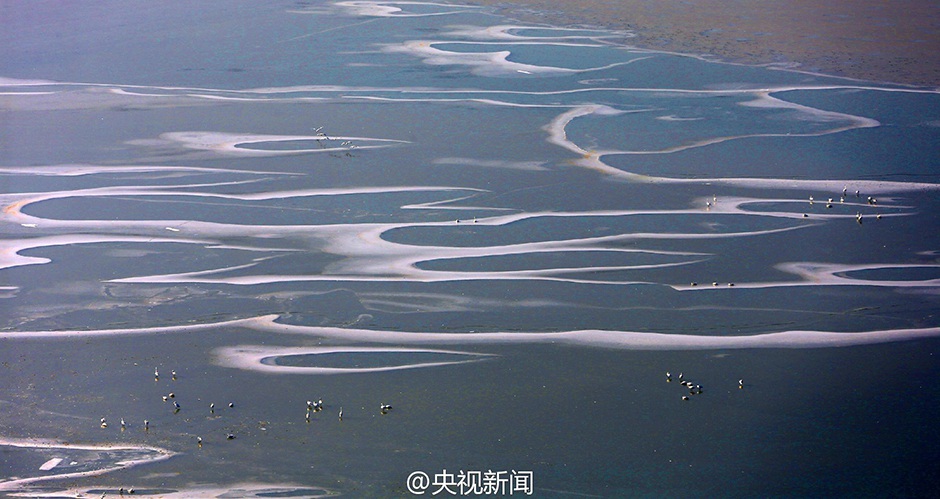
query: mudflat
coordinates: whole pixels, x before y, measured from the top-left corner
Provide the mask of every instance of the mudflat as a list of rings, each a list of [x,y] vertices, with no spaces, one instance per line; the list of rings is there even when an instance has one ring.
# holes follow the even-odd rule
[[[874,81],[933,87],[940,85],[940,3],[927,0],[902,0],[891,2],[876,0],[849,0],[821,2],[814,0],[776,0],[759,2],[748,0],[694,0],[682,1],[636,0],[472,0],[468,3],[495,6],[503,14],[520,20],[558,25],[582,25],[628,30],[635,35],[627,42],[638,47],[674,52],[712,56],[724,61],[751,64],[777,64],[794,67],[800,70]]]

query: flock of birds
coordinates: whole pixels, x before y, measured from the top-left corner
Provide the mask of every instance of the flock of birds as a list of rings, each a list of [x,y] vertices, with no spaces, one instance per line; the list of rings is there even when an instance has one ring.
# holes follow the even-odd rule
[[[844,186],[839,199],[839,204],[844,204],[848,194],[848,190],[847,186]],[[715,194],[710,201],[706,201],[706,210],[709,210],[717,204],[717,197]],[[874,207],[877,203],[877,199],[871,196],[867,196],[866,203]],[[824,205],[828,209],[832,208],[834,203],[834,198],[829,197]],[[857,223],[862,224],[863,218],[861,212],[856,212],[856,219]],[[810,205],[815,205],[815,200],[811,194],[808,199]],[[860,198],[861,194],[859,190],[855,190],[854,194],[856,198]],[[808,213],[803,213],[801,218],[809,218]],[[881,219],[883,215],[877,214],[875,219]]]
[[[680,398],[684,401],[689,401],[691,396],[699,395],[703,393],[703,389],[702,385],[694,383],[684,377],[684,374],[680,372],[677,377],[677,379],[680,385],[686,387],[689,391],[688,395],[684,395]],[[668,370],[665,374],[667,383],[671,383],[673,380],[672,374]],[[738,379],[738,388],[743,389],[745,385],[743,379]]]
[[[706,202],[706,210],[709,210],[717,204],[717,195],[713,195],[712,199]],[[848,190],[847,186],[844,186],[838,202],[844,205]],[[873,206],[877,205],[877,199],[871,196],[867,196],[867,204]],[[856,212],[856,222],[861,225],[864,221],[861,212]],[[829,197],[825,205],[826,208],[831,208],[834,202],[834,198]],[[808,199],[810,205],[814,205],[815,199],[811,194]],[[861,194],[859,190],[855,190],[854,194],[856,198],[860,198]],[[875,218],[879,220],[883,218],[881,214],[876,214]],[[801,218],[809,218],[808,213],[803,213]],[[694,281],[689,284],[694,287],[699,285]],[[712,282],[713,287],[719,286],[719,282]],[[726,286],[732,287],[736,284],[729,282]]]
[[[312,413],[322,412],[326,406],[321,398],[316,401],[306,400],[306,408],[305,421],[310,424]],[[176,399],[176,395],[173,391],[161,396],[164,403],[170,402],[174,405],[173,414],[180,413],[182,407]],[[388,414],[392,409],[392,405],[383,403],[379,406],[379,412],[382,416]],[[107,429],[109,425],[106,417],[100,417],[100,428]],[[120,431],[125,431],[127,427],[127,423],[124,418],[120,418]],[[144,431],[150,431],[150,420],[145,419],[142,427]],[[215,415],[216,406],[213,401],[208,407],[210,415]],[[160,373],[158,368],[154,368],[154,381],[160,381]],[[234,440],[236,436],[234,432],[226,432],[226,440]],[[196,444],[202,448],[203,440],[201,436],[196,436]],[[343,421],[343,407],[341,406],[338,412],[338,417],[339,421]],[[171,371],[171,380],[176,381],[178,376],[176,371]],[[230,401],[227,408],[235,408],[235,403]]]

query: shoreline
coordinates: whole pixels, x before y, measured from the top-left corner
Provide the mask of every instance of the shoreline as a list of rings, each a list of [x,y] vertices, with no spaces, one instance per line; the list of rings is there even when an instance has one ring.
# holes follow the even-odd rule
[[[710,57],[723,62],[753,65],[773,65],[795,70],[867,81],[931,88],[940,88],[940,4],[922,0],[910,0],[901,5],[887,4],[878,0],[857,0],[824,4],[811,0],[780,0],[773,2],[749,2],[745,0],[697,0],[685,2],[664,2],[652,0],[467,0],[467,3],[493,7],[498,14],[522,21],[560,26],[596,27],[631,32],[628,44],[637,48]]]

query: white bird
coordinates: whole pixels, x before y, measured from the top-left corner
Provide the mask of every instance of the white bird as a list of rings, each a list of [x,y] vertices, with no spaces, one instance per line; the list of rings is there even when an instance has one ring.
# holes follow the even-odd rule
[[[144,420],[144,428],[145,430],[149,430],[149,422],[148,420]]]
[[[343,408],[341,407],[339,411],[338,416],[339,420],[342,421],[343,417]]]

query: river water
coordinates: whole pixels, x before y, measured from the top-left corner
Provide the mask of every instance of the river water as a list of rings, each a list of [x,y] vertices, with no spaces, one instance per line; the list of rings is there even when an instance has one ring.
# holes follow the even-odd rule
[[[0,492],[25,496],[112,496],[128,490],[155,497],[247,497],[533,495],[541,497],[920,496],[936,489],[940,436],[935,426],[940,274],[940,95],[932,90],[841,79],[771,67],[751,67],[630,48],[630,33],[519,25],[484,8],[423,2],[245,2],[156,5],[149,2],[99,2],[81,8],[13,1],[6,9],[0,77]]]

